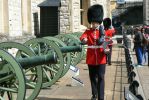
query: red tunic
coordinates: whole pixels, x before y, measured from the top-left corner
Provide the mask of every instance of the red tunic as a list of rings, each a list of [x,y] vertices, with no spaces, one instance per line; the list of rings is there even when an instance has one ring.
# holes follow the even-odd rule
[[[106,56],[104,52],[104,49],[102,48],[87,48],[86,63],[92,65],[106,64]],[[99,30],[95,29],[97,30],[93,29],[89,29],[85,31],[80,38],[81,42],[83,40],[81,39],[87,38],[88,42],[87,40],[87,45],[90,46],[97,46],[97,39],[99,38],[100,34],[99,35]]]
[[[113,28],[111,29],[109,29],[105,30],[105,36],[106,36],[105,40],[108,41],[112,41],[112,39],[111,39],[115,32],[115,29]],[[109,45],[113,45],[111,44],[113,43],[109,44]]]

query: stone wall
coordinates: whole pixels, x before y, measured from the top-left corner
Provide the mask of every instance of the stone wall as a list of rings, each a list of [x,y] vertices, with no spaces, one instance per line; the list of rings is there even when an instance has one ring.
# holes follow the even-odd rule
[[[72,12],[72,32],[76,32],[80,31],[80,1],[78,0],[72,0],[72,9],[71,7],[72,11],[71,14]]]
[[[3,33],[4,29],[3,26],[2,22],[3,24],[3,2],[4,1],[0,0],[0,33]]]
[[[0,43],[3,42],[11,42],[24,43],[29,40],[33,38],[37,38],[34,36],[28,35],[22,36],[12,37],[5,35],[0,35]]]
[[[70,31],[70,9],[69,8],[70,0],[61,0],[60,14],[60,33],[69,33]]]
[[[3,13],[3,9],[2,11],[1,9],[0,15],[6,16],[7,15],[8,19],[6,19],[3,21],[4,18],[0,17],[0,22],[6,23],[8,20],[8,25],[7,25],[9,36],[13,37],[18,36],[22,36],[26,35],[27,31],[30,35],[34,35],[34,24],[33,13],[38,12],[38,20],[40,24],[40,9],[37,5],[44,1],[45,0],[1,0],[1,2],[6,2],[4,3],[6,7],[6,3],[8,6],[8,11],[7,9],[5,13],[5,14],[2,14],[1,15],[1,11]],[[81,24],[80,7],[80,0],[61,0],[60,15],[60,33],[65,33],[76,32],[80,31]],[[97,3],[102,4],[104,4],[104,12],[106,12],[107,11],[105,5],[106,0],[88,0],[91,2],[88,4],[92,5]],[[1,33],[4,29],[5,30],[1,24],[0,31]],[[26,16],[29,17],[30,20],[28,20],[28,18],[25,19]],[[29,6],[28,3],[29,3],[31,7],[26,7]],[[29,11],[32,14],[28,14]],[[0,7],[3,8],[5,7]],[[26,22],[29,21],[31,22]],[[5,34],[7,34],[6,32]]]
[[[80,29],[80,1],[78,0],[61,0],[60,16],[60,32],[63,33],[78,32]]]
[[[144,24],[149,25],[149,0],[144,0],[143,3],[143,14]]]
[[[9,35],[12,36],[21,36],[22,34],[22,22],[21,7],[21,0],[8,0],[8,5],[9,9],[8,7],[9,15]]]
[[[34,36],[34,24],[33,13],[36,13],[37,11],[38,15],[38,20],[40,24],[40,7],[38,7],[38,3],[39,4],[45,0],[30,0],[32,1],[31,4],[31,11],[32,15],[31,13],[32,25],[32,33]],[[39,26],[39,28],[40,28],[40,27]]]

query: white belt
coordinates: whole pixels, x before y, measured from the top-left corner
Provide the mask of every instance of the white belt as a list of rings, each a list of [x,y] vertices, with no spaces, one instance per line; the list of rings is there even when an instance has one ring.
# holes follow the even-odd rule
[[[91,45],[93,46],[87,46],[87,48],[103,48],[103,46],[97,46]]]

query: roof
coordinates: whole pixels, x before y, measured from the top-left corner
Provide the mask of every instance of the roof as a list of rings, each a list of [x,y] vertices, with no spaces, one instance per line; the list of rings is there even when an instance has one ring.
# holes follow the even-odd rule
[[[143,2],[143,0],[125,0],[125,2]]]
[[[116,9],[112,10],[112,15],[113,17],[118,16],[120,16],[120,14],[124,13],[128,10],[126,9]]]
[[[112,10],[112,16],[120,16],[120,15],[125,13],[128,12],[129,9],[137,7],[143,6],[143,3],[137,2],[132,2],[134,3],[129,3],[121,5],[118,5],[117,8]]]
[[[44,1],[37,6],[39,7],[57,7],[61,6],[61,0],[47,0],[45,1]]]

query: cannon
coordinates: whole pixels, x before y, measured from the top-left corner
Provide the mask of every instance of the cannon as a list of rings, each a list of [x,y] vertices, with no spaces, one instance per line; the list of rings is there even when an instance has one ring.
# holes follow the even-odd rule
[[[18,64],[14,57],[9,54],[9,53],[4,50],[0,49],[0,60],[1,58],[0,63],[1,63],[0,70],[0,99],[3,100],[3,98],[5,95],[6,92],[8,96],[6,97],[10,100],[11,100],[12,95],[11,92],[19,94],[17,96],[17,99],[15,100],[24,100],[25,94],[26,93],[25,90],[25,79],[24,74],[22,68],[21,69],[19,62]],[[13,77],[15,76],[15,77],[13,80],[12,77]],[[16,79],[17,81],[17,82],[15,81]],[[15,85],[16,83],[17,85],[17,86]]]
[[[79,38],[82,34],[82,32],[75,32],[70,34],[73,35]]]
[[[17,53],[15,55],[11,54],[19,66],[20,70],[22,69],[22,71],[21,75],[25,78],[21,78],[21,81],[15,76],[14,76],[10,74],[9,76],[1,73],[1,75],[6,75],[0,79],[4,80],[6,76],[7,77],[11,76],[11,78],[7,78],[7,80],[3,81],[5,82],[1,81],[1,86],[2,86],[0,90],[1,95],[0,99],[1,98],[5,97],[7,91],[8,97],[10,100],[14,97],[13,94],[15,95],[16,100],[24,100],[24,99],[28,100],[32,100],[36,98],[39,93],[41,88],[44,88],[52,85],[60,78],[65,75],[68,70],[70,66],[71,63],[71,65],[76,64],[79,62],[73,59],[80,58],[79,56],[73,55],[72,54],[76,52],[80,52],[82,51],[82,47],[74,42],[71,42],[69,46],[68,46],[63,42],[57,38],[49,37],[43,37],[45,38],[32,39],[24,43],[24,45],[20,44],[21,43],[10,42],[6,42],[0,43],[0,48],[4,49],[7,52],[12,49],[17,49]],[[12,82],[11,81],[11,85],[7,83],[7,81],[16,80]],[[23,87],[21,92],[17,90],[19,90],[20,86]],[[18,82],[23,82],[24,86],[22,83],[18,85]],[[22,96],[18,93],[20,93],[23,92]],[[8,70],[7,70],[8,73],[12,71]],[[14,88],[14,84],[16,85],[15,90]],[[3,62],[1,65],[3,69]],[[14,71],[15,74],[18,71]],[[4,69],[0,71],[3,72]],[[69,54],[72,53],[71,55]]]
[[[82,45],[81,40],[80,42],[80,38],[82,34],[83,33],[77,32],[73,33],[68,35],[70,35],[74,38],[77,39],[82,46],[82,52],[81,57],[82,55],[81,59],[84,59],[86,57],[87,45]]]
[[[63,34],[55,36],[57,38],[61,40],[68,46],[76,46],[81,44],[81,42],[78,37],[74,36],[76,35],[68,34]],[[81,61],[85,54],[84,50],[85,52],[85,49],[83,45],[82,48],[82,52],[78,52],[72,53],[71,54],[74,59],[74,63],[71,65],[76,65]]]
[[[74,59],[79,56],[75,56],[73,55],[77,50],[77,52],[81,52],[82,50],[82,46],[81,45],[75,46],[67,46],[64,42],[57,38],[53,37],[42,37],[49,40],[50,41],[52,41],[57,44],[60,48],[61,52],[62,52],[65,59],[64,62],[65,64],[63,72],[61,76],[61,77],[65,75],[69,69],[70,65],[76,64],[75,63],[76,60]]]
[[[47,39],[40,38],[36,39],[32,39],[26,42],[25,44],[26,46],[23,45],[18,43],[10,42],[0,43],[0,48],[4,49],[7,51],[8,51],[13,48],[16,48],[17,50],[17,54],[14,56],[16,60],[21,66],[21,68],[23,68],[25,79],[26,84],[25,85],[27,88],[26,92],[27,91],[31,91],[32,88],[32,93],[28,92],[26,93],[31,95],[26,96],[24,97],[28,100],[32,100],[37,97],[42,86],[43,87],[47,87],[52,85],[61,77],[67,72],[70,65],[67,61],[70,62],[70,58],[68,61],[68,56],[66,59],[64,55],[70,54],[67,52],[80,51],[81,51],[81,47],[79,46],[69,46],[69,47],[65,45],[60,41],[59,46],[61,45],[61,47],[58,47],[56,44]],[[57,63],[54,58],[50,55],[54,53],[57,60]],[[64,67],[66,64],[67,68]],[[29,58],[27,57],[32,56]],[[21,100],[20,98],[19,100]],[[63,48],[62,46],[63,45]],[[64,70],[65,69],[67,70]]]
[[[44,73],[43,80],[43,84],[42,86],[43,88],[48,87],[52,85],[60,78],[65,75],[68,70],[70,66],[70,59],[71,61],[69,54],[66,53],[73,52],[79,52],[77,51],[81,52],[81,50],[82,50],[80,46],[67,46],[63,44],[65,43],[61,42],[63,41],[57,40],[58,41],[54,40],[53,36],[50,40],[50,38],[49,36],[47,40],[47,36],[46,38],[35,38],[25,42],[24,44],[30,48],[33,52],[35,52],[36,55],[41,55],[46,54],[50,52],[52,52],[51,49],[51,45],[49,45],[50,42],[54,42],[60,47],[56,49],[59,49],[62,54],[63,61],[63,65],[62,66],[58,66],[57,64],[52,66],[51,68],[50,66],[50,69],[53,68],[57,68],[58,69],[59,67],[63,67],[63,71],[61,72],[55,74],[55,72],[52,71],[52,72],[46,69],[49,69],[49,68],[48,66],[42,66],[43,70],[43,75]],[[55,76],[57,74],[56,78]],[[49,79],[50,77],[50,81]],[[52,39],[53,38],[53,41]]]
[[[67,47],[75,46],[73,47],[81,46],[81,48],[78,53],[77,51],[76,53],[76,50],[74,50],[75,52],[71,51],[70,53],[71,57],[71,65],[75,65],[74,66],[80,62],[81,60],[81,58],[80,58],[82,55],[83,48],[80,43],[80,39],[79,41],[78,38],[70,35],[68,34],[66,35],[58,35],[55,37],[43,37],[45,38],[51,41],[51,40],[59,45],[60,44],[62,43],[66,45],[63,45],[63,47],[66,46],[64,47],[69,46]],[[64,38],[61,38],[62,37]]]
[[[50,48],[54,51],[53,52],[48,54],[49,55],[43,55],[39,56],[35,55],[33,51],[27,47],[21,44],[13,42],[3,42],[5,43],[0,43],[0,48],[1,48],[8,52],[9,50],[13,48],[17,49],[17,53],[14,56],[15,60],[18,64],[20,68],[23,72],[20,75],[20,77],[23,75],[24,78],[20,78],[16,78],[16,75],[8,74],[7,76],[7,73],[18,73],[18,71],[12,71],[8,69],[10,69],[14,70],[10,67],[15,67],[15,65],[11,64],[4,63],[6,62],[1,61],[1,74],[5,76],[0,78],[3,80],[1,83],[1,89],[0,89],[2,97],[1,97],[2,99],[5,92],[7,90],[10,95],[7,96],[10,98],[12,98],[12,94],[15,93],[16,99],[17,100],[24,100],[24,99],[28,100],[32,100],[37,97],[37,96],[39,93],[42,86],[43,76],[42,66],[45,64],[46,66],[51,65],[56,63],[57,64],[63,66],[63,58],[61,53],[59,49],[55,50],[58,46],[51,42],[48,44],[53,46]],[[61,73],[63,69],[63,67],[60,67],[56,70],[52,69],[50,70],[55,71],[58,73],[60,72]],[[21,93],[24,95],[20,95],[18,91],[18,87],[19,89],[21,86],[22,90]],[[51,54],[54,54],[52,58]],[[7,57],[6,60],[9,59],[9,57]],[[3,79],[7,78],[6,81]],[[37,59],[39,60],[34,60]],[[57,63],[56,61],[57,59]],[[27,96],[26,94],[27,92]],[[21,83],[18,83],[19,82]],[[22,83],[23,82],[25,83]],[[24,84],[26,85],[23,85]]]

